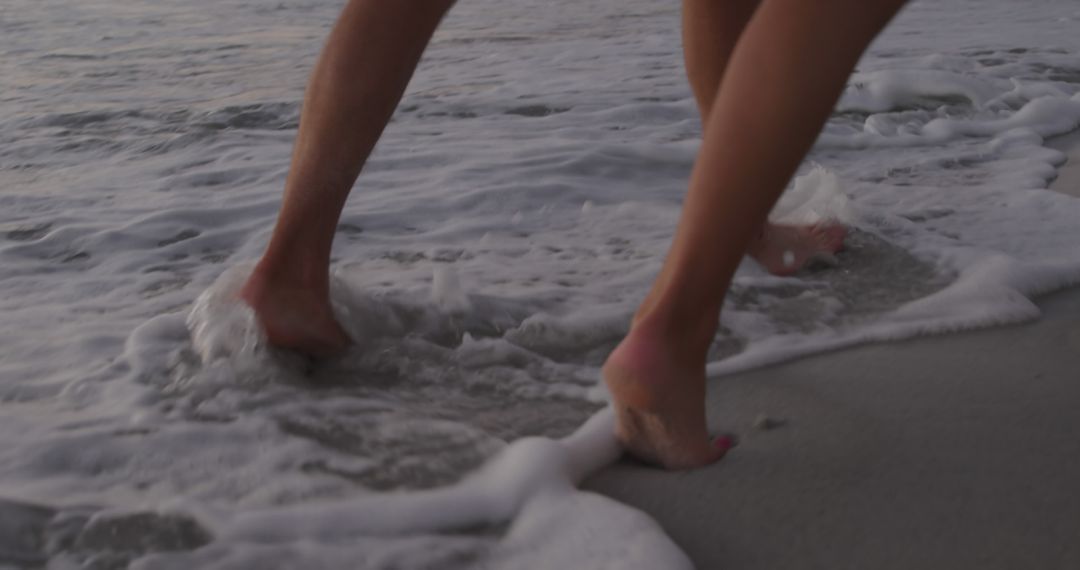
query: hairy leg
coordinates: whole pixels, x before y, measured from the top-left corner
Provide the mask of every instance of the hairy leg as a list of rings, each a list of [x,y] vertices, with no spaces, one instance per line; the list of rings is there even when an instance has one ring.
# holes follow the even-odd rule
[[[760,0],[683,0],[682,17],[683,48],[686,71],[703,123],[707,123],[717,93],[738,40],[760,4]],[[846,230],[842,225],[828,224],[809,226],[783,226],[766,221],[746,252],[771,273],[778,275],[792,275],[816,258],[830,256],[842,248]]]
[[[637,313],[632,330],[604,364],[604,378],[613,397],[619,437],[633,454],[671,468],[691,468],[717,460],[726,449],[711,446],[706,431],[704,403],[705,357],[717,329],[720,307],[737,265],[753,241],[770,210],[822,128],[860,54],[903,4],[902,0],[763,0],[737,41],[706,120],[703,142],[697,158],[676,234],[661,271]]]
[[[314,355],[327,355],[347,346],[349,340],[331,312],[329,297],[329,267],[331,246],[342,209],[355,180],[396,107],[427,44],[442,17],[454,2],[450,0],[349,0],[330,35],[308,84],[282,207],[268,247],[240,294],[254,309],[272,344]]]

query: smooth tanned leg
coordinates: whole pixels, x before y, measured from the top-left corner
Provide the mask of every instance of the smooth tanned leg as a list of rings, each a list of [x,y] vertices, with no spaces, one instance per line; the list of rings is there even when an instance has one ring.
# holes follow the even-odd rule
[[[717,328],[720,308],[737,265],[754,240],[778,197],[809,149],[831,111],[853,67],[868,44],[900,8],[903,0],[763,0],[737,41],[706,119],[703,138],[676,234],[658,278],[637,313],[630,333],[608,358],[603,370],[617,416],[618,436],[633,454],[669,468],[690,468],[716,461],[726,449],[711,446],[704,426],[705,356]]]
[[[704,124],[709,116],[713,103],[734,49],[747,24],[760,4],[760,0],[682,0],[682,29],[684,62],[688,79]]]
[[[760,0],[684,0],[682,15],[684,58],[687,75],[702,119],[702,124],[706,123],[732,54],[739,38],[760,4]],[[784,276],[794,274],[816,257],[832,255],[842,249],[847,228],[838,224],[826,224],[802,226],[790,226],[775,224],[766,221],[757,235],[752,241],[747,253],[772,274]]]
[[[453,0],[351,0],[342,12],[324,48],[308,86],[281,210],[268,247],[240,295],[254,309],[272,344],[317,356],[329,355],[344,348],[350,341],[332,313],[329,300],[329,268],[331,245],[344,203],[359,173],[397,105],[433,32]]]

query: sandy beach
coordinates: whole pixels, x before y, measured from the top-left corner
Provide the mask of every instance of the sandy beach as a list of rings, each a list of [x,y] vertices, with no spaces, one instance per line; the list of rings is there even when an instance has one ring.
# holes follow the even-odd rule
[[[595,475],[586,486],[640,508],[657,520],[701,569],[853,568],[890,569],[978,569],[1004,568],[1074,569],[1080,567],[1080,434],[1080,288],[1041,297],[1042,319],[1024,325],[860,347],[712,380],[707,403],[714,431],[738,433],[742,444],[719,464],[694,472],[670,474],[622,462]],[[1080,194],[1080,133],[1054,141],[1071,154],[1053,187],[1067,193]],[[754,427],[763,415],[782,423],[773,429]]]

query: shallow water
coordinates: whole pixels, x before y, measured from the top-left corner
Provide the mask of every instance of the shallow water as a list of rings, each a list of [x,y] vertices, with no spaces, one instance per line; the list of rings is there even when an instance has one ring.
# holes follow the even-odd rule
[[[318,366],[267,350],[227,293],[264,245],[276,212],[306,75],[337,10],[337,2],[155,2],[8,0],[0,11],[0,312],[0,565],[19,567],[170,567],[339,567],[346,560],[364,567],[530,567],[525,555],[502,523],[465,533],[338,538],[317,535],[265,544],[227,537],[214,522],[267,509],[297,509],[397,490],[433,489],[457,481],[521,436],[565,437],[603,404],[596,368],[619,338],[666,250],[701,130],[682,71],[676,6],[652,2],[462,2],[444,24],[345,210],[335,248],[338,307],[361,344],[342,359]],[[838,218],[854,228],[838,264],[781,280],[745,263],[725,307],[710,370],[718,373],[849,344],[1036,318],[1032,295],[1080,281],[1080,201],[1044,190],[1065,157],[1044,142],[1080,124],[1080,10],[1067,0],[1030,3],[952,1],[915,3],[870,50],[799,178],[774,214],[779,220]],[[586,502],[565,507],[583,522],[605,509]],[[214,310],[187,315],[208,287]]]

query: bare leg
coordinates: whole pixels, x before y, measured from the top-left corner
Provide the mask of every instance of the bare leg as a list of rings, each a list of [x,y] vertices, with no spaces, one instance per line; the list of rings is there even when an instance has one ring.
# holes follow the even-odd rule
[[[693,171],[679,226],[662,270],[637,313],[632,330],[604,364],[604,377],[612,395],[618,420],[618,436],[635,455],[670,468],[691,468],[717,460],[726,449],[710,445],[706,431],[704,404],[706,354],[716,330],[720,308],[734,272],[781,192],[816,138],[862,51],[902,5],[904,0],[763,0],[738,40],[706,119],[703,143]]]
[[[706,123],[732,54],[741,35],[758,7],[760,0],[682,0],[682,15],[683,53],[687,76],[704,125]]]
[[[281,211],[268,248],[241,292],[242,298],[253,307],[272,344],[320,356],[342,349],[349,340],[331,312],[329,300],[329,263],[331,246],[343,205],[362,167],[391,116],[437,24],[454,1],[450,0],[350,0],[332,31],[309,83]]]
[[[704,125],[707,121],[736,43],[759,5],[761,0],[683,0],[682,18],[684,55],[687,74]],[[816,257],[835,253],[841,249],[847,232],[843,225],[827,224],[803,226],[779,225],[766,221],[746,252],[771,273],[778,275],[792,275]]]

